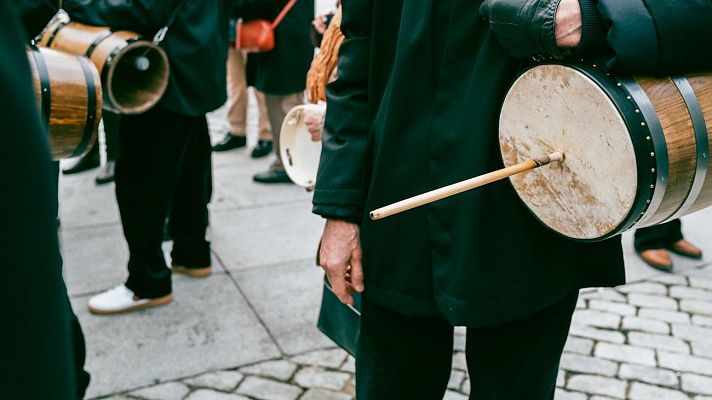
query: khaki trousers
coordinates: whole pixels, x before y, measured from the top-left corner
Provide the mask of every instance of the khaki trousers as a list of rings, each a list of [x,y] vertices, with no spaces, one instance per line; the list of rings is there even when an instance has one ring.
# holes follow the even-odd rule
[[[296,106],[304,104],[304,92],[300,92],[282,96],[265,94],[265,98],[267,107],[267,112],[272,129],[272,135],[274,139],[274,151],[277,158],[270,168],[273,170],[284,170],[281,158],[279,142],[282,123],[289,111]]]
[[[246,136],[247,127],[248,90],[245,72],[245,67],[246,55],[242,52],[230,47],[228,51],[227,73],[228,91],[228,120],[230,132],[236,136]],[[264,94],[255,90],[254,92],[257,102],[259,115],[258,136],[259,140],[270,141],[272,137],[270,122],[267,116],[267,110]]]

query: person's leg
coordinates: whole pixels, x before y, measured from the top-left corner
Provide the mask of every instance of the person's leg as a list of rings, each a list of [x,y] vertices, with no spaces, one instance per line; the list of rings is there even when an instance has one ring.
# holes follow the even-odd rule
[[[184,129],[189,117],[161,109],[154,109],[145,114],[123,117],[120,124],[120,138],[121,154],[117,163],[116,176],[116,193],[125,236],[129,247],[130,257],[128,265],[130,275],[125,285],[140,298],[157,298],[171,293],[171,272],[166,266],[161,246],[167,209],[179,176],[180,168],[190,136],[190,130]]]
[[[211,258],[210,253],[210,245],[206,238],[206,230],[209,222],[208,213],[208,204],[212,194],[211,152],[208,126],[206,118],[202,117],[192,117],[190,124],[191,135],[186,149],[177,183],[172,198],[172,205],[168,229],[173,242],[173,249],[171,254],[174,271],[185,272],[193,276],[205,276],[210,273]]]
[[[670,227],[675,228],[669,224],[675,224],[671,223],[662,224],[636,230],[634,238],[634,244],[636,251],[640,252],[652,249],[660,249],[665,248],[669,240],[668,238]]]
[[[272,166],[273,169],[282,170],[284,169],[281,158],[280,149],[280,136],[282,123],[289,112],[295,107],[304,103],[304,96],[302,92],[297,93],[285,96],[267,96],[268,112],[271,125],[273,128],[273,132],[274,148],[277,159]]]
[[[224,151],[246,146],[247,107],[248,103],[248,95],[246,82],[244,54],[233,47],[228,48],[227,75],[227,89],[228,93],[227,108],[227,117],[230,130],[220,142],[213,147],[213,151]]]
[[[279,142],[282,123],[287,114],[293,107],[303,104],[303,92],[293,94],[284,96],[275,96],[267,94],[265,97],[270,123],[272,127],[273,145],[276,158],[267,172],[258,174],[253,177],[256,182],[265,183],[286,183],[291,181],[285,171],[281,159]]]
[[[466,355],[471,385],[470,399],[509,399],[550,400],[554,399],[556,380],[560,359],[567,336],[579,292],[573,292],[562,300],[526,318],[494,326],[471,328],[467,329]]]
[[[266,156],[272,152],[273,148],[272,126],[270,125],[269,115],[266,103],[265,94],[255,89],[254,92],[257,103],[257,107],[259,115],[258,120],[258,140],[251,154],[251,158],[260,158]]]
[[[452,362],[453,328],[447,321],[437,318],[431,319],[405,316],[375,304],[363,298],[359,346],[356,361],[356,400],[441,400],[447,388]]]

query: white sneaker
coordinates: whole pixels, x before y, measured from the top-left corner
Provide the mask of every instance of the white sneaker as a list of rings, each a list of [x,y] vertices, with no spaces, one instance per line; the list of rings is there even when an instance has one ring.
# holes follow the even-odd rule
[[[91,313],[104,315],[109,314],[116,314],[134,311],[145,308],[166,304],[172,301],[172,294],[157,298],[149,299],[137,299],[132,291],[123,284],[90,298],[88,304],[88,308]]]

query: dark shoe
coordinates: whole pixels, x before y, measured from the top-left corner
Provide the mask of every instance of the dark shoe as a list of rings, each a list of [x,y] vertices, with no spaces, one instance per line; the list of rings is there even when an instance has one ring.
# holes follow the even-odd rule
[[[272,152],[273,146],[273,141],[258,140],[257,144],[253,149],[251,154],[251,158],[260,158],[268,155]]]
[[[645,250],[638,253],[642,260],[647,264],[653,268],[660,271],[665,272],[672,272],[673,265],[672,260],[670,256],[666,250],[662,249],[648,249],[650,250]]]
[[[690,242],[684,239],[681,239],[667,248],[672,252],[682,256],[694,259],[702,259],[702,251]]]
[[[114,174],[116,161],[108,160],[104,166],[100,170],[95,178],[95,182],[97,185],[101,185],[115,181],[114,180]]]
[[[218,152],[226,151],[239,148],[246,146],[247,141],[245,136],[236,136],[231,133],[227,133],[222,141],[212,147],[213,151]]]
[[[71,160],[69,165],[61,171],[63,174],[68,175],[74,174],[82,172],[98,167],[100,165],[99,146],[96,142],[89,151],[84,155]]]
[[[266,184],[275,183],[291,183],[290,179],[286,172],[282,170],[269,170],[266,172],[254,175],[253,178],[254,181],[260,183],[268,183]]]

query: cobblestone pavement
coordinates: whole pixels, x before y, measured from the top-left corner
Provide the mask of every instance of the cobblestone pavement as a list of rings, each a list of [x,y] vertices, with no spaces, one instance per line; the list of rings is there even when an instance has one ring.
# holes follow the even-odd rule
[[[620,399],[643,400],[712,400],[712,281],[709,268],[695,270],[696,275],[660,275],[614,289],[595,289],[582,291],[563,356],[557,383],[556,400],[601,400]],[[144,400],[349,400],[354,396],[354,359],[339,349],[333,348],[309,352],[292,357],[280,358],[228,370],[217,371],[176,381],[163,383],[107,398],[111,400],[139,399]],[[465,400],[469,391],[464,351],[464,329],[456,329],[452,371],[445,400]]]

